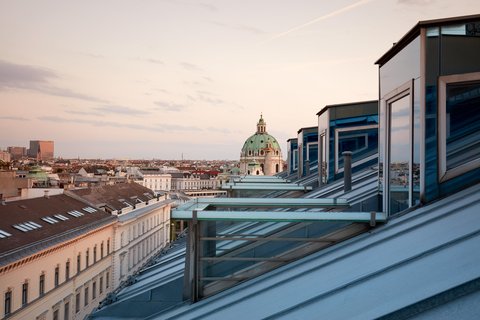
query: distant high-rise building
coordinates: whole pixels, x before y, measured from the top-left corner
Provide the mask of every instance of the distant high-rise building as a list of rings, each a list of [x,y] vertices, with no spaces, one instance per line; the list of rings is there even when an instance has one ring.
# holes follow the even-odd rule
[[[21,158],[27,155],[27,151],[26,147],[23,147],[11,146],[7,148],[7,151],[10,153],[12,160],[22,159]]]
[[[28,156],[34,158],[38,160],[50,160],[54,158],[54,141],[49,141],[31,140],[30,143],[30,147],[28,151]]]

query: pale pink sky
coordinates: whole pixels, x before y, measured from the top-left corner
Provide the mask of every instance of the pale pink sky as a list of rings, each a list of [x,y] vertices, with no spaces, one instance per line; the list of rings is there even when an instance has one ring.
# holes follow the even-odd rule
[[[187,159],[238,159],[244,140],[255,131],[257,119],[262,112],[267,123],[267,130],[279,140],[285,155],[286,139],[295,137],[299,128],[317,125],[316,113],[325,105],[378,98],[377,66],[373,63],[420,20],[480,13],[480,2],[476,0],[343,0],[330,1],[310,0],[207,0],[201,1],[179,0],[120,0],[54,1],[0,0],[0,149],[15,145],[28,146],[28,140],[54,140],[57,157],[144,158],[180,159],[182,152]]]

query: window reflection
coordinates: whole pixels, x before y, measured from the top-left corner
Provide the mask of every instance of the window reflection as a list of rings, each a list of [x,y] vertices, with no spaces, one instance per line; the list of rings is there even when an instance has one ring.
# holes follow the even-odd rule
[[[338,132],[337,159],[337,171],[343,168],[343,157],[342,153],[345,151],[352,151],[352,166],[355,166],[355,162],[377,155],[378,147],[378,130],[376,126],[372,127],[356,130],[349,130]]]
[[[480,154],[480,81],[469,83],[447,84],[446,89],[446,158],[447,170],[454,168],[478,158]]]
[[[409,192],[410,178],[409,174],[410,156],[409,128],[410,122],[409,114],[410,110],[410,95],[406,95],[390,104],[390,161],[389,165],[390,213],[395,213],[403,210],[409,207]]]

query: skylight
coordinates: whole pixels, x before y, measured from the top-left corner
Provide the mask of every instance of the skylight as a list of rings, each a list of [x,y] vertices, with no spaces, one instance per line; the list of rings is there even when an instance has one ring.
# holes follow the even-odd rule
[[[61,214],[58,214],[54,215],[54,217],[60,220],[64,221],[69,220],[69,218]]]
[[[59,222],[59,221],[51,217],[47,217],[49,216],[45,217],[42,217],[41,219],[46,222],[50,224],[54,224]]]
[[[11,234],[7,232],[0,229],[0,239],[6,238],[13,235],[11,235]]]
[[[84,211],[90,213],[96,212],[97,210],[91,207],[86,207],[82,209]]]
[[[77,218],[84,215],[84,214],[76,210],[72,211],[69,211],[68,214],[72,216]]]
[[[42,226],[34,222],[30,221],[26,222],[20,223],[19,224],[12,225],[14,228],[23,232],[26,232],[37,229],[42,227]]]

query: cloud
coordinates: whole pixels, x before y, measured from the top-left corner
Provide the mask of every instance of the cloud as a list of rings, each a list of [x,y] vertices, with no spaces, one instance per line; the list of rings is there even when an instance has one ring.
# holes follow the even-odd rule
[[[181,62],[180,65],[185,69],[189,71],[203,71],[200,67],[194,64],[186,62]]]
[[[226,134],[230,134],[231,132],[232,131],[226,128],[220,128],[212,127],[208,127],[207,130],[212,132],[216,132]]]
[[[5,120],[22,121],[29,121],[29,119],[23,117],[13,116],[0,116],[0,119]]]
[[[159,64],[163,65],[164,63],[163,61],[156,59],[155,59],[149,58],[151,59],[146,59],[147,62],[155,64]]]
[[[179,112],[187,108],[187,106],[182,104],[159,101],[157,101],[153,103],[161,108],[155,108],[158,110],[166,111]]]
[[[217,106],[221,105],[232,108],[233,109],[244,109],[244,107],[236,103],[223,100],[213,93],[203,90],[198,90],[195,95],[186,95],[187,99],[188,99],[193,102],[202,102],[207,104],[211,106]]]
[[[57,74],[51,70],[33,66],[16,64],[1,60],[0,61],[0,90],[15,89],[31,90],[54,96],[66,97],[89,101],[100,102],[105,102],[104,100],[91,96],[73,91],[69,89],[53,86],[49,82],[53,79],[57,79],[59,78]]]
[[[197,100],[200,101],[205,102],[209,104],[217,105],[225,103],[226,102],[222,99],[215,97],[214,94],[211,93],[207,91],[197,91]]]
[[[241,31],[250,33],[251,34],[257,34],[255,35],[265,34],[266,32],[258,28],[252,26],[244,25],[233,25],[215,21],[211,21],[212,24],[229,29]]]
[[[428,5],[435,2],[435,0],[397,0],[397,3],[401,4],[410,5]]]
[[[87,56],[92,58],[101,59],[105,58],[105,56],[103,55],[91,53],[86,52],[88,53],[81,53],[82,55]]]
[[[218,11],[218,8],[215,6],[211,4],[207,3],[196,3],[197,6],[213,12],[216,11]]]
[[[94,109],[99,111],[101,112],[118,114],[129,115],[137,115],[135,116],[150,114],[151,112],[134,108],[127,107],[123,106],[113,105],[105,105],[103,106],[95,107]]]
[[[271,41],[285,36],[289,34],[302,29],[315,23],[335,17],[351,10],[360,6],[362,6],[374,0],[361,0],[344,7],[327,14],[323,15],[312,20],[302,24],[289,29],[289,30],[279,33],[269,38],[267,41]]]
[[[210,3],[200,2],[193,1],[193,2],[188,1],[176,0],[163,0],[172,3],[185,5],[190,6],[195,6],[211,12],[215,12],[218,11],[218,8]]]
[[[182,132],[203,131],[200,128],[192,126],[173,125],[161,123],[154,126],[145,125],[141,124],[129,123],[125,123],[110,121],[91,119],[87,119],[69,118],[54,116],[44,116],[36,118],[41,121],[60,123],[67,123],[82,124],[86,124],[97,127],[102,127],[125,128],[129,129],[146,131],[159,132]]]
[[[162,131],[192,131],[196,132],[201,131],[203,130],[199,128],[194,126],[173,125],[172,124],[159,123],[158,126],[163,129],[166,129]]]
[[[145,62],[155,64],[163,65],[165,64],[162,60],[151,58],[132,58],[132,60]]]
[[[37,88],[37,90],[43,93],[55,96],[65,97],[78,99],[87,101],[96,102],[106,102],[105,100],[95,97],[72,91],[70,89],[62,88],[58,87],[48,86],[49,87]]]
[[[86,115],[101,116],[101,113],[97,112],[89,111],[81,111],[69,109],[64,111],[69,114]]]
[[[0,60],[0,89],[12,88],[16,88],[29,89],[35,86],[46,85],[50,79],[58,77],[54,72],[50,70],[32,66],[15,64]]]

